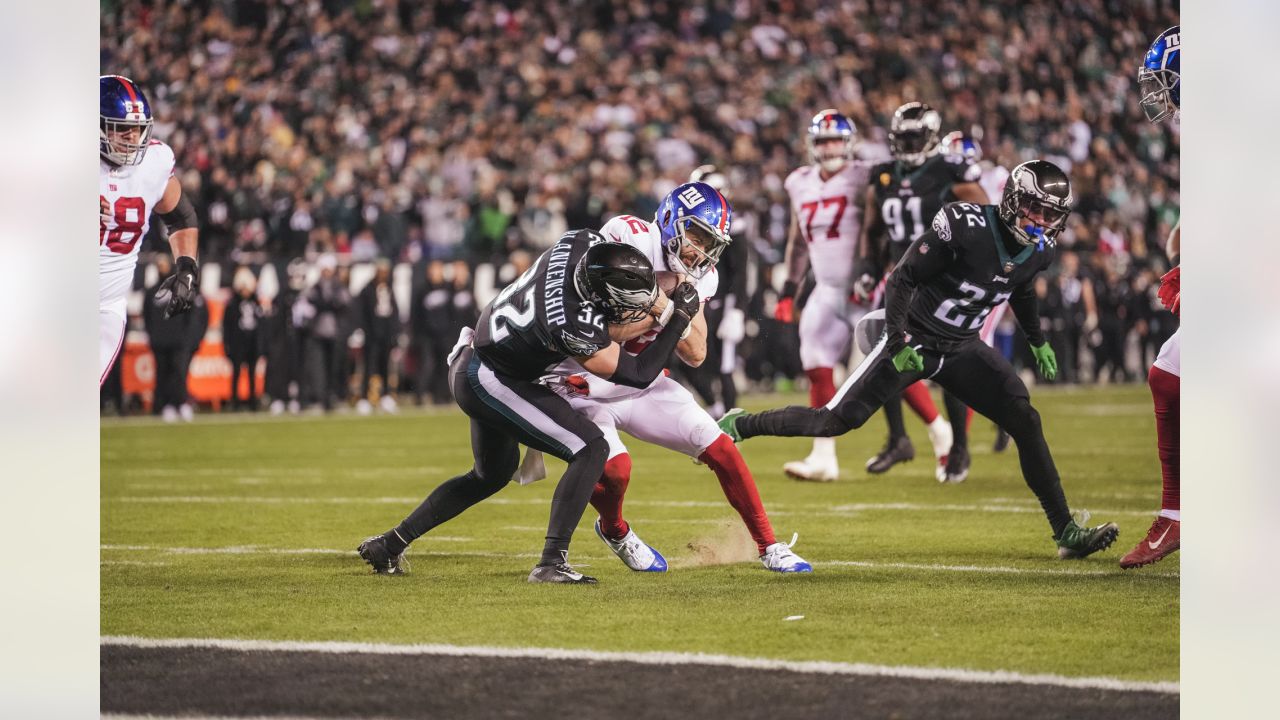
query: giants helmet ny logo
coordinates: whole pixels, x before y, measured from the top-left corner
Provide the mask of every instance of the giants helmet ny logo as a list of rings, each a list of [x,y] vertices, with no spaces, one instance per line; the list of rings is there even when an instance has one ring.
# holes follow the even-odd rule
[[[696,187],[689,187],[678,195],[681,202],[686,208],[691,210],[697,205],[705,201],[704,197]]]

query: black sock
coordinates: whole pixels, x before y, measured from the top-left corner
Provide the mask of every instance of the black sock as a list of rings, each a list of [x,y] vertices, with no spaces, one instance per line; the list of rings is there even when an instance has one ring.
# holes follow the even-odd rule
[[[901,394],[899,393],[890,398],[885,404],[882,409],[889,428],[889,441],[891,445],[897,439],[906,436],[901,399]]]
[[[407,548],[409,543],[404,541],[397,530],[393,528],[382,535],[389,553],[394,556],[398,555],[403,552]]]
[[[393,547],[393,538],[396,545],[406,546],[431,529],[451,519],[475,504],[491,496],[506,485],[510,475],[489,480],[482,479],[474,470],[447,480],[439,486],[392,531],[386,534],[389,549]]]
[[[967,427],[968,407],[951,393],[944,390],[943,397],[945,406],[953,433],[953,445],[968,450]]]
[[[539,564],[546,565],[566,562],[571,537],[583,514],[597,482],[603,473],[608,453],[608,444],[601,436],[590,442],[571,459],[553,494],[550,517],[544,547]]]

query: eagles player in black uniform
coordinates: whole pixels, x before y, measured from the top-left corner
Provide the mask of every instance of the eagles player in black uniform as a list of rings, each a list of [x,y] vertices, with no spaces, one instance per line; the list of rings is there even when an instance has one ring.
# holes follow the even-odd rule
[[[403,551],[414,540],[506,486],[518,466],[520,444],[551,454],[569,463],[554,493],[542,559],[529,576],[529,582],[593,583],[597,580],[577,572],[566,562],[569,542],[607,460],[608,446],[597,426],[572,409],[566,400],[536,381],[551,368],[570,356],[595,375],[632,387],[645,388],[658,376],[685,329],[700,308],[695,287],[683,282],[672,291],[673,315],[654,341],[634,357],[610,339],[609,330],[645,319],[659,292],[652,266],[643,253],[629,245],[609,242],[592,230],[569,231],[483,310],[474,333],[465,329],[450,358],[450,382],[456,402],[470,418],[474,468],[441,484],[395,528],[361,542],[357,552],[380,574],[404,573]]]
[[[927,230],[926,222],[935,217],[945,203],[960,201],[981,205],[988,203],[987,194],[977,182],[982,170],[958,157],[939,152],[941,116],[928,105],[920,102],[909,102],[898,108],[891,122],[889,141],[894,160],[873,167],[865,198],[864,223],[859,244],[860,266],[855,291],[861,296],[869,296],[881,277],[895,267],[910,245]],[[883,411],[889,427],[889,436],[885,447],[865,465],[870,473],[884,473],[895,464],[914,458],[914,448],[905,430],[900,392],[886,401]],[[966,477],[970,462],[967,450],[967,408],[950,393],[943,393],[952,431],[951,447],[944,467],[936,468],[939,482],[960,482]]]
[[[1057,375],[1056,360],[1040,329],[1033,277],[1051,263],[1053,241],[1064,225],[1073,203],[1069,179],[1056,165],[1035,159],[1013,169],[999,206],[953,203],[944,206],[927,231],[910,246],[887,284],[886,328],[876,345],[824,409],[794,406],[751,415],[735,409],[719,421],[722,429],[736,440],[757,436],[838,436],[863,425],[886,400],[912,382],[929,377],[1008,431],[1016,444],[1025,481],[1040,500],[1062,558],[1083,557],[1112,545],[1119,532],[1114,522],[1090,528],[1080,526],[1072,518],[1042,430],[1039,414],[1030,404],[1028,390],[1004,357],[981,341],[977,333],[990,310],[1007,299],[1031,345],[1040,372],[1049,380]]]

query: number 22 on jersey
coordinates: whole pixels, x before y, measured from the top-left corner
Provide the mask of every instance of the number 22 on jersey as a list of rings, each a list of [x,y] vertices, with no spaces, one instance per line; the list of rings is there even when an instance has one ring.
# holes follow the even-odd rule
[[[537,286],[531,282],[537,277],[538,263],[524,272],[524,274],[500,293],[494,301],[489,320],[490,339],[494,342],[500,342],[508,336],[511,328],[522,329],[526,327],[534,320],[536,309],[533,293]]]
[[[145,201],[140,197],[118,197],[113,204],[104,196],[100,195],[100,214],[112,217],[114,227],[108,230],[105,221],[100,222],[100,245],[104,244],[113,252],[124,255],[129,253],[137,241],[141,238],[147,215]]]

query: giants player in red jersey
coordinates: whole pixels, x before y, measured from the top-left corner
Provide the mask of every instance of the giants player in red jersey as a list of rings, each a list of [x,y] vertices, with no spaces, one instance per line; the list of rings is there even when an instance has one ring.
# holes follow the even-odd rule
[[[850,302],[851,283],[862,212],[859,195],[868,183],[869,164],[854,159],[856,128],[850,119],[830,108],[814,115],[805,137],[812,162],[793,171],[783,183],[791,201],[792,219],[786,247],[787,277],[774,316],[783,323],[795,320],[794,300],[799,284],[810,267],[814,272],[815,286],[799,317],[801,362],[810,382],[810,407],[822,407],[836,394],[832,371],[850,344],[852,326],[867,312],[867,306]],[[784,470],[789,476],[803,480],[834,481],[839,473],[834,438],[814,437],[812,453],[803,460],[785,463]]]
[[[175,158],[170,146],[152,138],[153,120],[150,104],[140,88],[123,75],[100,76],[100,386],[121,348],[126,322],[126,299],[132,280],[141,242],[149,229],[151,213],[159,214],[168,228],[170,245],[175,259],[176,272],[164,281],[156,298],[166,306],[166,318],[190,310],[197,291],[198,271],[196,256],[198,241],[195,212],[174,173]]]

